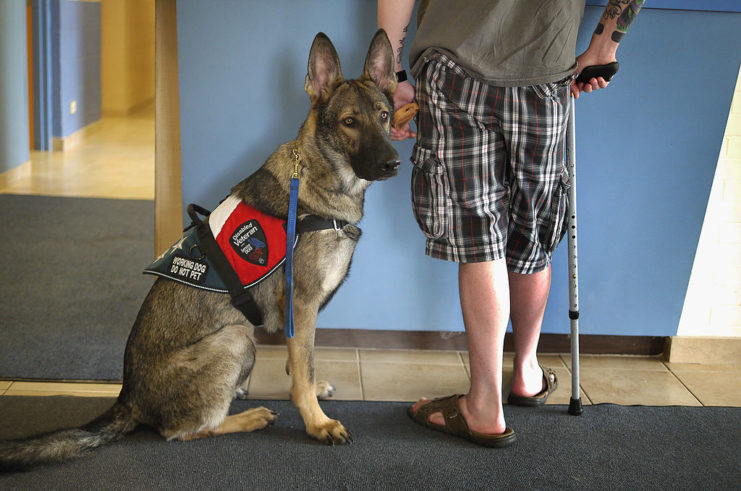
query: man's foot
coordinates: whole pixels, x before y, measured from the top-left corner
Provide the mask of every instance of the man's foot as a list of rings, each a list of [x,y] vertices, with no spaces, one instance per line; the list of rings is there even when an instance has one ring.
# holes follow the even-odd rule
[[[525,395],[517,394],[513,384],[513,388],[508,398],[508,403],[512,405],[525,406],[539,406],[544,405],[551,393],[552,393],[558,388],[558,382],[555,372],[549,368],[541,368],[542,372],[542,378],[541,389],[539,392],[535,393],[530,392],[530,395]]]
[[[465,396],[459,395],[455,395],[432,400],[422,399],[413,405],[408,411],[410,416],[415,422],[432,429],[462,437],[477,444],[489,447],[502,447],[512,444],[516,439],[514,431],[504,425],[503,417],[501,422],[492,423],[480,422],[468,411]]]

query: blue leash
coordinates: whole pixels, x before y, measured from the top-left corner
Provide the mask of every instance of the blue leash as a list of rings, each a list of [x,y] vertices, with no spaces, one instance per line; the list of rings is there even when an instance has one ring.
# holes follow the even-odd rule
[[[289,200],[289,205],[287,223],[286,253],[285,272],[286,301],[285,324],[285,334],[289,339],[294,337],[293,293],[293,256],[296,233],[297,209],[298,200],[299,182],[298,166],[301,160],[300,154],[294,149],[293,154],[295,159],[294,164],[294,171],[291,178]]]

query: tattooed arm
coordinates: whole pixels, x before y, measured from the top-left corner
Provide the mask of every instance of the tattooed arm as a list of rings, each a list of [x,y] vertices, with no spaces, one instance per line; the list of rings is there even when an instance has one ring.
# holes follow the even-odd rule
[[[586,66],[603,65],[616,61],[616,53],[620,42],[633,20],[644,4],[646,0],[609,0],[601,18],[592,36],[590,44],[587,50],[577,58],[579,72]],[[593,78],[587,83],[572,84],[571,89],[576,99],[581,92],[589,92],[607,87],[608,83],[600,76],[599,78]]]
[[[378,0],[377,12],[378,18],[378,26],[386,31],[393,48],[396,72],[403,70],[402,54],[406,39],[408,26],[411,20],[415,4],[415,0]],[[415,97],[414,88],[409,81],[400,82],[394,95],[394,105],[396,109],[412,101]],[[412,132],[408,124],[400,131],[392,127],[391,138],[395,140],[402,140],[406,138],[413,138],[417,135]]]

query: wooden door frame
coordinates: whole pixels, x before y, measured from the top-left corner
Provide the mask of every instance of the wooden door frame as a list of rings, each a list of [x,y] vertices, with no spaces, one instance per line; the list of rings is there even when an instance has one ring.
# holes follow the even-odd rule
[[[176,0],[156,0],[155,9],[155,242],[155,257],[163,252],[182,235],[183,221],[181,163],[179,91]]]

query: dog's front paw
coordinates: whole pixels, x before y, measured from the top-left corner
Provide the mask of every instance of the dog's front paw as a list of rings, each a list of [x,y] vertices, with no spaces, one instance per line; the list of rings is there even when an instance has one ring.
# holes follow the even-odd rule
[[[255,430],[262,429],[268,426],[272,426],[277,418],[278,414],[279,413],[261,406],[247,411],[241,414],[249,415],[249,426],[251,427],[250,431]]]
[[[327,419],[325,423],[321,425],[317,425],[311,428],[307,428],[307,432],[313,437],[329,445],[352,443],[352,438],[349,433],[339,421],[331,419]]]
[[[321,399],[325,399],[331,397],[334,393],[336,389],[330,382],[323,380],[316,383],[316,392],[317,398]]]

